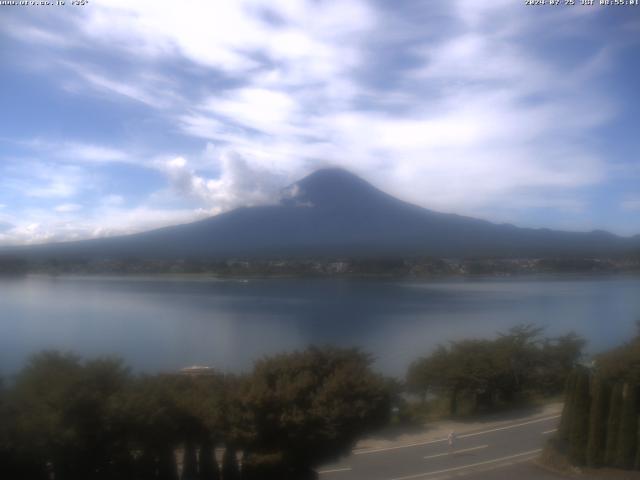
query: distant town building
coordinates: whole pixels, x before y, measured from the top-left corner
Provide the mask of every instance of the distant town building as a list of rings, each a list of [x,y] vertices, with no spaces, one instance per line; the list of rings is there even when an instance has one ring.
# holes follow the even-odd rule
[[[192,366],[185,367],[180,370],[180,374],[184,375],[193,376],[202,376],[213,375],[217,372],[213,367],[205,366],[201,366],[196,365]]]

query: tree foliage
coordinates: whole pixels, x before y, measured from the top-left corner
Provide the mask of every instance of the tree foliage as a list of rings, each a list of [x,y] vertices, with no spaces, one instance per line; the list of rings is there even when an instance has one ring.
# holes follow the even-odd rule
[[[604,459],[606,440],[606,417],[610,395],[610,389],[607,381],[603,379],[601,375],[596,375],[593,380],[592,389],[592,399],[589,417],[589,436],[586,457],[587,465],[591,467],[601,467],[604,463]]]
[[[561,393],[565,380],[581,356],[584,341],[574,333],[556,338],[542,338],[542,329],[529,325],[520,325],[492,340],[465,340],[452,342],[447,346],[440,346],[430,355],[417,360],[408,369],[406,381],[410,390],[424,397],[428,395],[444,395],[449,398],[450,412],[457,415],[460,398],[470,399],[473,411],[490,408],[499,403],[511,403],[533,392],[548,395]]]
[[[569,454],[570,458],[574,464],[583,465],[586,463],[586,451],[588,439],[589,417],[590,401],[589,374],[585,369],[580,369],[577,373],[575,384],[575,392],[573,396],[571,408],[572,412],[569,422],[570,422],[569,441],[570,445]]]
[[[607,421],[606,446],[605,453],[605,465],[614,465],[616,458],[619,435],[619,430],[623,398],[622,394],[623,390],[623,386],[621,383],[617,383],[612,390],[611,397],[609,404],[609,411]]]
[[[252,373],[243,377],[216,374],[197,376],[166,374],[135,376],[118,360],[104,359],[85,361],[71,354],[44,352],[33,357],[8,388],[0,390],[0,478],[11,478],[71,480],[108,480],[112,479],[177,480],[180,469],[184,480],[232,480],[242,478],[236,454],[244,451],[247,461],[247,473],[260,472],[257,478],[302,479],[314,474],[313,466],[348,451],[360,435],[383,422],[389,412],[388,382],[370,370],[370,357],[354,350],[312,348],[305,351],[266,358],[257,363]],[[224,448],[223,462],[218,466],[214,453],[215,447]]]
[[[628,469],[633,468],[635,459],[637,436],[638,412],[638,404],[637,385],[626,383],[623,388],[623,396],[618,435],[617,447],[615,463],[617,467]]]
[[[248,430],[246,447],[250,455],[268,457],[272,462],[275,454],[279,454],[286,469],[302,475],[311,468],[349,452],[356,440],[370,429],[381,425],[387,420],[390,409],[390,396],[384,379],[370,370],[371,358],[358,350],[329,348],[323,349],[311,348],[305,351],[279,355],[259,361],[245,385],[243,405],[246,416],[245,426]]]
[[[563,405],[563,410],[559,424],[557,437],[563,442],[568,442],[571,428],[573,413],[574,415],[573,405],[575,397],[575,389],[577,377],[578,376],[576,371],[572,371],[567,377]]]
[[[566,381],[565,404],[555,445],[562,450],[567,445],[570,460],[575,464],[587,463],[590,467],[613,466],[625,469],[640,469],[640,424],[639,419],[640,357],[640,335],[626,344],[597,356],[590,369],[581,368],[574,371]]]

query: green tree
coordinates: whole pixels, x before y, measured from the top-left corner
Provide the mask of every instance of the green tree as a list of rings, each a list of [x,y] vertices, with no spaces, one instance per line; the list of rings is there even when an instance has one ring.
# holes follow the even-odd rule
[[[177,480],[178,476],[175,454],[176,449],[184,442],[184,431],[192,426],[183,425],[185,416],[184,412],[176,402],[174,375],[155,375],[153,376],[143,376],[136,379],[119,404],[119,418],[127,430],[127,435],[134,451],[139,452],[136,458],[136,469],[142,471],[144,475],[158,476],[164,480]]]
[[[278,355],[257,362],[252,373],[245,384],[243,395],[243,406],[246,417],[247,438],[246,449],[252,456],[281,456],[282,466],[292,478],[301,478],[312,473],[317,465],[348,453],[361,435],[385,423],[390,414],[390,397],[385,380],[370,370],[371,358],[355,349],[322,348],[310,348],[304,351]]]
[[[639,440],[637,443],[636,452],[634,462],[634,469],[636,470],[640,470],[640,416],[638,419],[637,432],[637,436]]]
[[[12,393],[12,398],[15,432],[12,440],[17,449],[30,458],[34,469],[41,471],[51,470],[61,480],[80,478],[84,479],[107,478],[124,470],[130,459],[129,452],[118,430],[112,404],[125,388],[129,378],[127,369],[117,360],[103,359],[83,363],[73,355],[54,352],[45,352],[32,357],[25,368],[18,374]]]
[[[511,401],[520,393],[531,386],[536,372],[542,359],[540,353],[541,335],[543,328],[529,324],[514,326],[505,334],[501,334],[495,342],[495,354],[499,359],[503,370],[499,388],[503,397],[507,401]]]
[[[547,395],[552,395],[560,393],[564,390],[566,380],[570,373],[577,365],[583,354],[583,350],[586,343],[584,339],[573,332],[555,338],[546,338],[542,341],[538,357],[539,361],[533,374],[535,377],[534,381],[536,390]]]
[[[606,427],[608,404],[610,397],[610,390],[606,381],[599,375],[595,375],[592,382],[592,397],[589,420],[589,437],[587,447],[587,465],[591,467],[598,467],[603,466],[606,441]]]
[[[570,458],[574,464],[581,465],[586,464],[586,450],[588,438],[590,399],[589,380],[590,382],[589,374],[585,369],[578,370],[574,389],[575,391],[572,403],[572,414],[570,420],[569,445],[570,443],[569,454]]]
[[[595,361],[598,371],[607,378],[614,380],[620,380],[627,381],[636,385],[640,384],[640,334],[624,345],[597,356]]]
[[[231,445],[226,445],[225,448],[222,461],[222,480],[240,480],[240,472],[237,460],[237,453],[235,448]]]
[[[33,478],[42,478],[44,471],[28,470],[27,467],[30,463],[28,458],[19,458],[18,452],[15,447],[15,417],[9,402],[9,392],[4,388],[4,384],[0,377],[0,478],[20,478],[29,475]]]
[[[201,480],[220,480],[220,471],[214,455],[214,446],[210,439],[204,438],[201,447],[199,461],[199,471]]]
[[[222,422],[220,415],[224,384],[222,376],[214,373],[204,375],[191,376],[183,375],[167,375],[163,380],[167,388],[168,400],[172,406],[177,426],[177,439],[184,447],[182,480],[196,480],[201,477],[196,452],[204,446],[212,448],[210,439],[222,435]]]
[[[413,362],[409,367],[406,378],[406,383],[408,390],[419,395],[424,401],[429,394],[445,394],[449,396],[450,400],[449,402],[451,414],[457,414],[457,397],[461,384],[460,380],[456,378],[451,370],[452,365],[449,350],[441,344],[430,356],[421,358]]]
[[[615,462],[616,466],[626,469],[633,468],[634,464],[636,450],[637,436],[637,426],[638,420],[637,403],[638,399],[637,392],[637,386],[632,384],[624,384],[622,406],[618,431],[618,436]]]
[[[574,333],[554,339],[541,339],[542,329],[529,325],[519,325],[493,340],[476,339],[453,342],[447,347],[441,346],[430,355],[414,362],[408,369],[406,382],[409,389],[425,398],[428,394],[445,395],[449,396],[450,412],[454,415],[459,412],[459,399],[471,399],[472,410],[492,407],[497,403],[512,403],[518,399],[537,392],[549,395],[560,393],[567,377],[581,356],[584,341]]]
[[[562,442],[568,442],[569,440],[573,416],[574,412],[573,405],[575,397],[576,383],[578,376],[577,372],[574,369],[567,378],[566,383],[562,414],[558,429],[558,439]]]
[[[199,480],[198,462],[197,458],[196,447],[191,441],[187,441],[184,446],[183,463],[183,468],[181,478],[181,480]]]
[[[409,369],[407,381],[414,391],[420,392],[423,396],[427,393],[443,394],[449,396],[449,408],[451,415],[459,414],[459,405],[462,398],[471,399],[472,411],[482,407],[491,407],[500,392],[509,389],[504,385],[513,381],[507,355],[500,356],[494,343],[486,340],[463,340],[456,342],[452,342],[448,348],[441,346],[430,356],[419,360],[413,364]]]
[[[605,465],[614,465],[616,460],[618,446],[619,430],[621,416],[623,397],[622,393],[623,389],[623,385],[621,382],[617,382],[614,386],[611,393],[611,398],[609,404],[609,413],[607,422],[605,461]]]

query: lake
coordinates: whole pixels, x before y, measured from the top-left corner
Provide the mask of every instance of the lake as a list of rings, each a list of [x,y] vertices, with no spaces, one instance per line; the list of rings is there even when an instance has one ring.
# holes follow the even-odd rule
[[[385,374],[402,375],[410,362],[433,349],[439,343],[467,337],[490,337],[521,322],[545,326],[548,336],[574,331],[588,338],[590,351],[598,351],[621,343],[635,333],[635,321],[640,319],[640,276],[549,276],[411,281],[355,279],[271,279],[225,280],[195,277],[65,277],[29,276],[18,279],[0,278],[0,373],[7,375],[20,368],[29,354],[47,348],[70,350],[85,356],[118,355],[136,370],[146,371],[171,370],[194,364],[209,365],[229,372],[247,370],[255,359],[266,354],[300,348],[310,344],[360,347],[376,356],[376,368]]]

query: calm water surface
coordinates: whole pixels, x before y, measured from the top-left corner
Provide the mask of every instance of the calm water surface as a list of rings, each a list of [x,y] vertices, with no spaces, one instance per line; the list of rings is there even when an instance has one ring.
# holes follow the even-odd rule
[[[65,277],[30,276],[22,279],[0,279],[0,373],[8,374],[20,368],[30,353],[46,348],[72,350],[83,355],[118,355],[136,369],[151,371],[173,369],[193,364],[208,365],[231,371],[248,369],[254,359],[266,354],[303,347],[309,344],[330,344],[362,347],[376,356],[376,368],[385,373],[401,375],[412,360],[434,348],[438,343],[471,336],[491,336],[519,323],[534,323],[546,327],[548,334],[555,335],[573,330],[588,338],[591,351],[601,350],[622,342],[635,332],[635,321],[640,319],[640,277],[529,277],[502,279],[442,280],[421,282],[405,281],[310,279],[220,280],[199,278]]]

